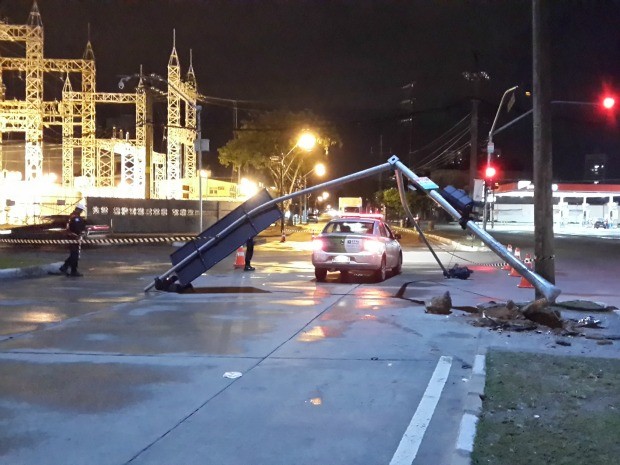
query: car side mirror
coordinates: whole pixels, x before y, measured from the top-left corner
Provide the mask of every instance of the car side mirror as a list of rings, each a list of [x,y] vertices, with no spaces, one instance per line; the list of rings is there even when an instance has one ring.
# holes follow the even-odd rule
[[[395,233],[394,236],[397,240],[401,240],[402,237],[400,233]]]

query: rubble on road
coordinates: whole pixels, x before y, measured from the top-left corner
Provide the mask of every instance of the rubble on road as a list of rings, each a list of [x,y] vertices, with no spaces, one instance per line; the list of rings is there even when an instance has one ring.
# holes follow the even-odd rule
[[[542,327],[546,327],[556,336],[566,338],[578,336],[599,341],[610,341],[603,344],[611,343],[620,336],[609,335],[591,334],[590,329],[605,329],[600,320],[591,316],[583,317],[579,319],[563,319],[561,309],[568,309],[588,311],[608,311],[614,308],[593,302],[583,301],[574,301],[559,303],[550,303],[544,298],[528,302],[515,303],[514,301],[500,302],[491,301],[474,307],[467,306],[461,307],[453,306],[449,291],[442,295],[435,297],[425,303],[426,313],[446,315],[452,313],[452,309],[459,310],[470,313],[474,318],[469,322],[475,326],[488,328],[499,331],[513,331],[518,332],[535,330],[541,332]],[[571,344],[565,339],[557,339],[556,344],[567,346]]]
[[[426,309],[426,313],[437,314],[442,314],[444,315],[451,314],[452,302],[451,297],[449,291],[447,291],[441,296],[432,298],[431,301],[425,304]]]

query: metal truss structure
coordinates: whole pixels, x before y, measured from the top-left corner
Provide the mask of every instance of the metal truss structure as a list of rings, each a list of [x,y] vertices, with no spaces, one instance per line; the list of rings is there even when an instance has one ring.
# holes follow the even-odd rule
[[[43,127],[60,126],[62,130],[62,186],[69,188],[76,187],[74,176],[75,156],[80,155],[81,178],[79,187],[115,188],[115,157],[121,155],[121,185],[131,187],[132,196],[156,198],[175,196],[175,190],[181,190],[181,178],[192,178],[197,175],[194,142],[197,134],[195,105],[197,96],[196,80],[191,62],[186,81],[181,80],[181,69],[174,41],[168,67],[167,103],[168,107],[167,154],[154,153],[152,149],[153,140],[148,128],[152,114],[148,91],[141,78],[134,93],[105,93],[96,91],[96,70],[94,53],[89,39],[82,59],[53,59],[44,57],[44,30],[39,10],[35,0],[26,25],[13,25],[0,22],[0,41],[24,44],[26,57],[0,57],[0,166],[2,166],[2,134],[12,132],[25,133],[25,181],[33,181],[43,176]],[[131,105],[135,107],[135,139],[97,139],[96,134],[96,104],[112,104]],[[2,78],[4,72],[17,72],[25,75],[25,100],[6,100],[6,88]],[[64,78],[61,101],[44,101],[44,73],[56,73]],[[72,81],[80,83],[80,91],[73,90]]]

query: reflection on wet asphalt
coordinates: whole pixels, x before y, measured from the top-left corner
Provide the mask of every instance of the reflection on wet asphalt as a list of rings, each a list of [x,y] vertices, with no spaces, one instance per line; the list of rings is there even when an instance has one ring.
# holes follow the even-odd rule
[[[135,364],[78,362],[65,363],[59,362],[43,364],[34,362],[11,360],[3,360],[0,364],[0,397],[5,401],[33,404],[47,409],[81,413],[93,413],[114,411],[142,401],[149,396],[149,391],[145,387],[155,384],[182,382],[185,377],[182,369],[163,369],[153,366]],[[61,385],[65,387],[59,390],[53,388]]]

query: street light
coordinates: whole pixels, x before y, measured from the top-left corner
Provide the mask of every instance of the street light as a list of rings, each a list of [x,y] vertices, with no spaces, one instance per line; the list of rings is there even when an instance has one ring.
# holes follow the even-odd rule
[[[491,128],[489,132],[487,148],[487,167],[491,166],[491,156],[494,152],[493,135],[498,118],[502,107],[507,95],[516,90],[518,87],[517,85],[506,90],[503,95],[499,105]],[[486,186],[484,192],[483,217],[483,229],[486,230],[487,216],[487,197]]]
[[[316,136],[309,132],[303,132],[299,138],[296,145],[303,149],[303,150],[310,151],[313,149],[316,144]]]
[[[299,136],[295,144],[286,154],[279,156],[280,169],[279,184],[279,195],[284,196],[284,162],[287,157],[292,154],[295,149],[298,148],[308,152],[312,150],[316,144],[316,136],[312,133],[308,131],[303,131]],[[281,219],[281,234],[284,235],[284,214]]]

